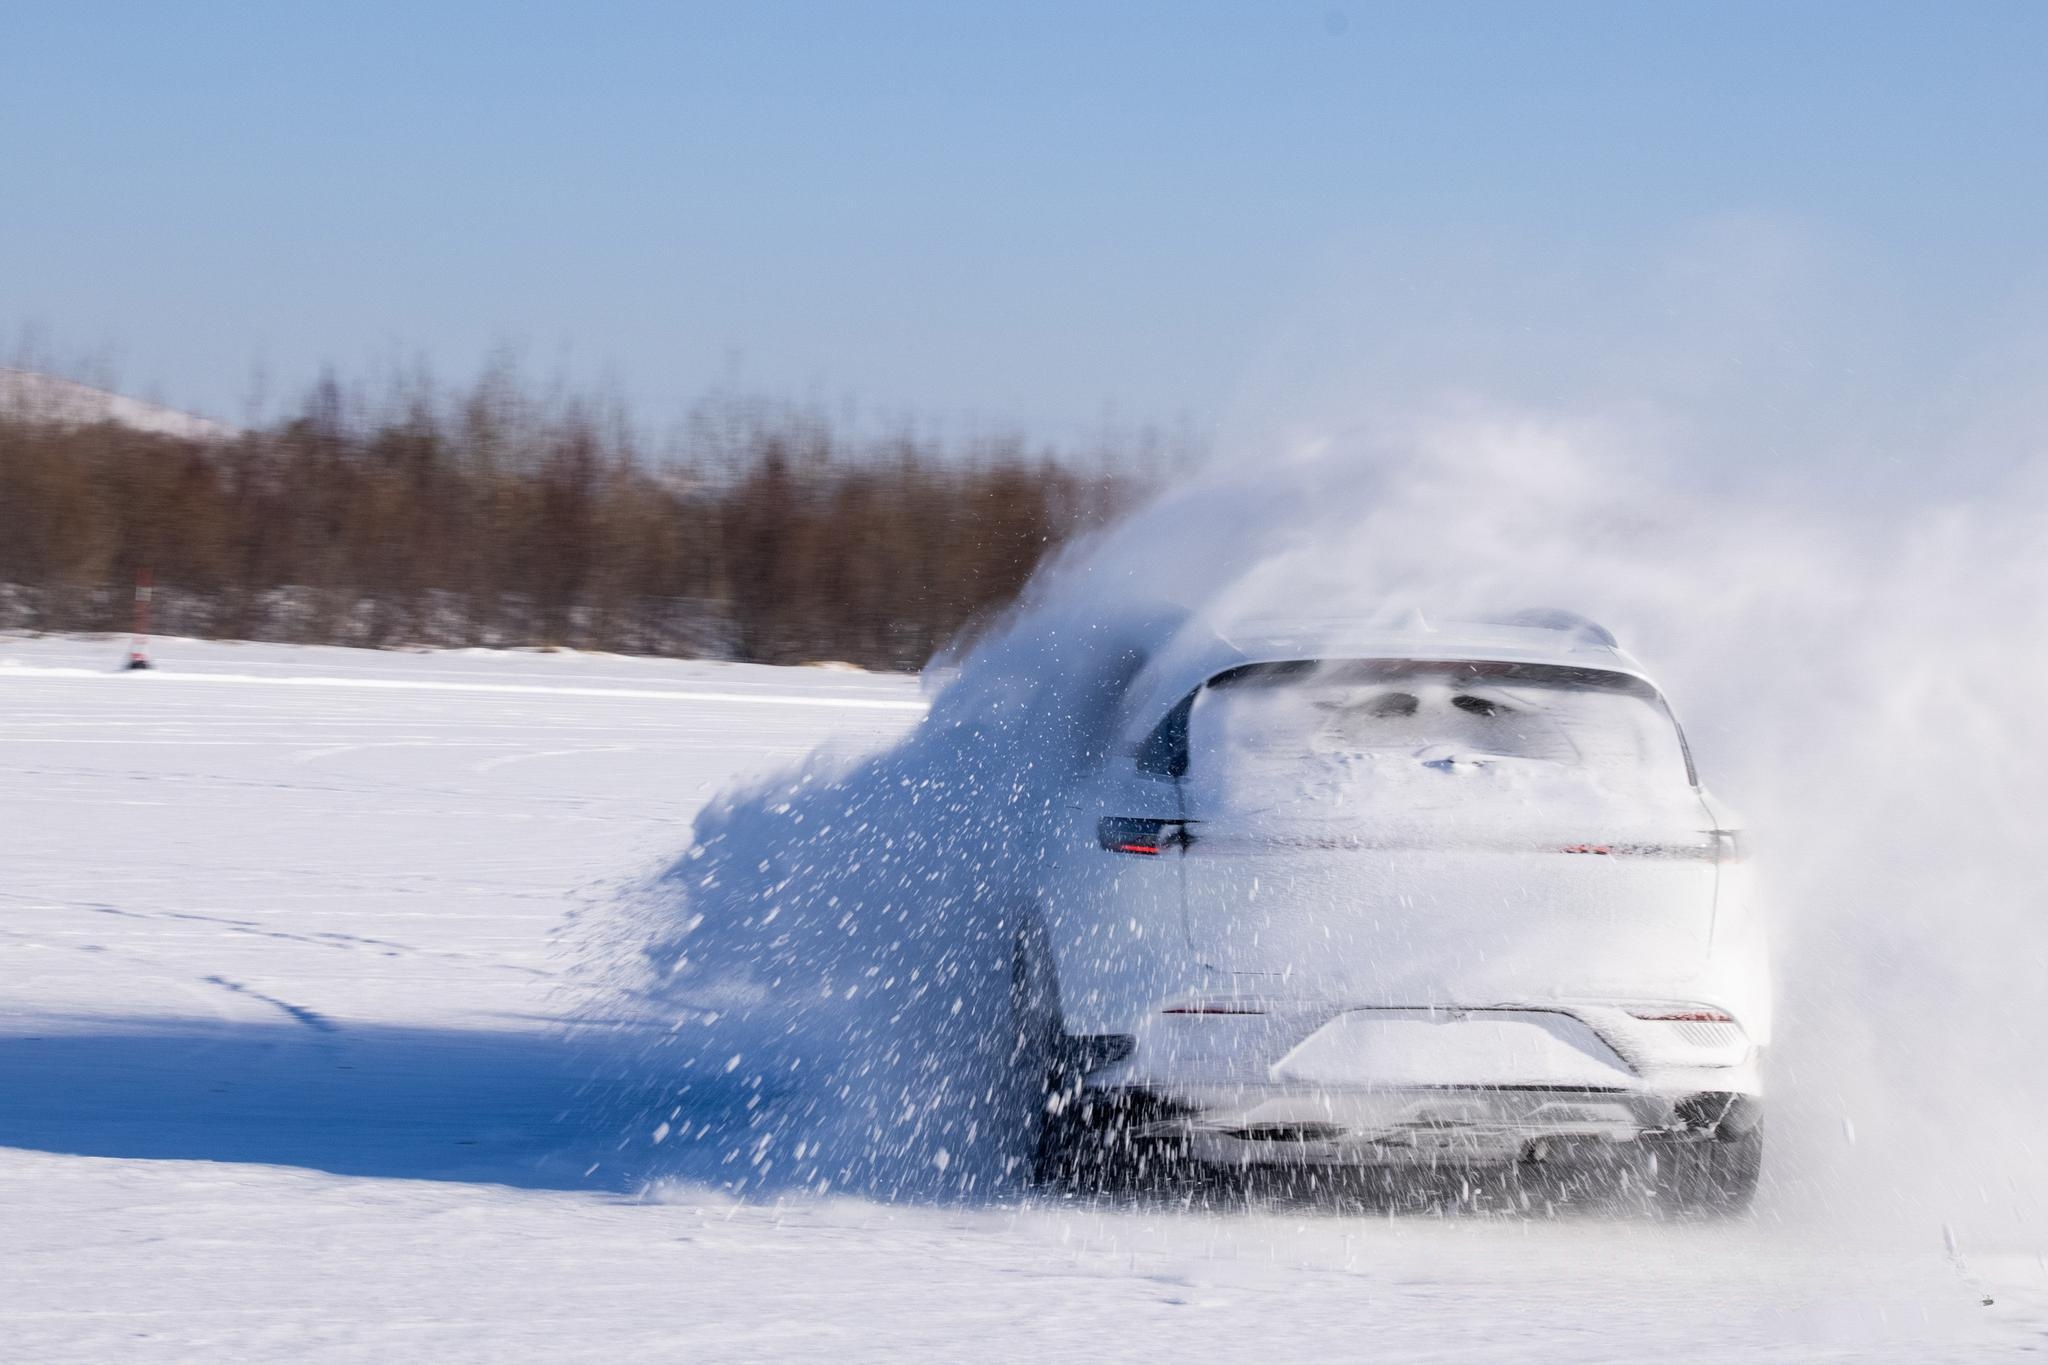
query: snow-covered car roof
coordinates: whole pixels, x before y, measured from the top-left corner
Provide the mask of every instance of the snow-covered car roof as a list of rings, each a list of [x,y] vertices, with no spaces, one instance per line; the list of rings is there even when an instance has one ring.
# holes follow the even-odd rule
[[[1592,622],[1566,612],[1532,611],[1517,614],[1509,621],[1429,620],[1421,612],[1370,620],[1258,619],[1221,626],[1193,624],[1183,628],[1136,676],[1128,693],[1127,725],[1141,735],[1198,686],[1224,672],[1243,665],[1306,660],[1373,660],[1469,661],[1553,665],[1620,674],[1656,686],[1640,664],[1619,647],[1610,633]]]

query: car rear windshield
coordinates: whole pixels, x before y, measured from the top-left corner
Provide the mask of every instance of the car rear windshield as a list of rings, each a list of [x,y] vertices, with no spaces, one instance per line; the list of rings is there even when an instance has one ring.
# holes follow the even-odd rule
[[[1610,794],[1690,788],[1691,777],[1682,739],[1656,689],[1639,679],[1606,670],[1520,663],[1374,660],[1293,662],[1244,666],[1214,678],[1195,696],[1187,722],[1187,772],[1213,796],[1273,800],[1294,792],[1378,788],[1390,795],[1403,786],[1432,801],[1453,794],[1431,777],[1465,776],[1461,797],[1491,791],[1528,796],[1557,781]]]

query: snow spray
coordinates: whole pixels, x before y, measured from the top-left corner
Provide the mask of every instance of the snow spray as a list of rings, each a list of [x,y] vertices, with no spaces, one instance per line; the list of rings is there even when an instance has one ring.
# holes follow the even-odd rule
[[[1412,604],[1446,613],[1536,604],[1585,611],[1614,629],[1666,684],[1710,786],[1749,817],[1779,935],[1779,1038],[1769,1064],[1771,1155],[1758,1217],[1786,1225],[1960,1236],[1973,1245],[2041,1240],[2048,1172],[2036,1155],[2048,1109],[2037,1075],[2048,1044],[2048,883],[2040,828],[2048,810],[2048,710],[2037,698],[2048,656],[2048,493],[2023,470],[1986,496],[1845,511],[1839,483],[1777,480],[1768,492],[1702,485],[1664,451],[1657,427],[1466,406],[1284,444],[1239,467],[1226,459],[1042,570],[1007,624],[962,657],[922,724],[896,748],[849,766],[821,761],[707,807],[688,851],[642,900],[643,992],[672,1013],[676,1074],[746,1114],[745,1139],[680,1167],[687,1175],[887,1194],[980,1194],[1013,1187],[1019,1155],[1005,1135],[998,1023],[986,983],[1002,978],[985,910],[997,897],[1027,892],[1039,860],[1038,817],[1106,740],[1102,699],[1118,674],[1191,614],[1240,619],[1313,601],[1320,615]]]

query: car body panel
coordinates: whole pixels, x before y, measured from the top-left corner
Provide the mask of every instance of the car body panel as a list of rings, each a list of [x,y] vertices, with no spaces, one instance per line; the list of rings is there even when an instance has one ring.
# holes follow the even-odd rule
[[[1185,919],[1190,950],[1206,967],[1269,979],[1286,992],[1370,1004],[1485,1005],[1505,1000],[1626,995],[1691,1001],[1705,991],[1716,881],[1712,858],[1563,853],[1561,843],[1533,851],[1465,848],[1215,851],[1200,842],[1185,854]]]

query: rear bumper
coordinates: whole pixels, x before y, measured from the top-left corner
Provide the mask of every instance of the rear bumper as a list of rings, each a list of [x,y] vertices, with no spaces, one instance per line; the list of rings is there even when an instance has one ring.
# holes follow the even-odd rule
[[[1755,1095],[1708,1090],[1667,1096],[1642,1090],[1442,1087],[1363,1091],[1191,1091],[1171,1095],[1144,1089],[1088,1090],[1077,1097],[1082,1125],[1138,1149],[1158,1150],[1208,1166],[1479,1166],[1502,1165],[1641,1140],[1690,1141],[1746,1132],[1761,1121],[1762,1103]]]
[[[1107,1126],[1132,1146],[1168,1148],[1183,1158],[1218,1165],[1378,1166],[1511,1163],[1565,1151],[1741,1134],[1761,1117],[1761,1053],[1737,1026],[1641,1018],[1615,1005],[1502,1005],[1465,1008],[1320,1006],[1236,1001],[1228,1009],[1175,1007],[1147,1017],[1094,1067],[1076,1058],[1078,1119],[1083,1130]]]

